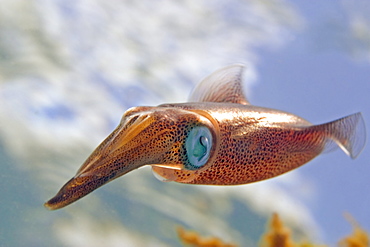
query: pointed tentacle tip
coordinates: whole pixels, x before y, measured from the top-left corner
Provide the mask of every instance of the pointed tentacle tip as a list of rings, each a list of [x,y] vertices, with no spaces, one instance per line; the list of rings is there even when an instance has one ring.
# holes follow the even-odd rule
[[[69,202],[67,200],[63,200],[64,196],[65,198],[64,194],[62,195],[58,194],[46,202],[44,203],[44,207],[49,210],[56,210],[64,207],[73,202]]]
[[[44,203],[44,207],[49,210],[55,210],[61,208],[57,206],[57,204],[52,202],[52,199]]]
[[[55,210],[58,208],[55,208],[53,204],[52,205],[49,201],[44,203],[44,207],[49,210]]]
[[[87,177],[81,177],[73,178],[63,186],[60,190],[55,196],[45,203],[44,202],[44,207],[50,210],[54,210],[62,208],[71,204],[90,193],[108,181],[105,177],[93,180],[91,176]]]

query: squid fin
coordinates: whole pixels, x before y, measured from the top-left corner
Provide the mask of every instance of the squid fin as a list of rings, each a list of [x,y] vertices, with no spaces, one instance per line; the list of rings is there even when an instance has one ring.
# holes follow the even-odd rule
[[[309,127],[315,129],[319,131],[323,131],[329,138],[326,144],[324,152],[332,151],[337,145],[349,156],[354,159],[360,154],[363,149],[365,145],[366,139],[366,130],[364,120],[361,113],[356,113],[328,123],[313,126]]]
[[[212,102],[235,103],[247,105],[250,104],[244,95],[242,87],[243,72],[245,68],[244,65],[234,64],[217,70],[207,77],[200,82],[196,87],[189,98],[189,102]]]

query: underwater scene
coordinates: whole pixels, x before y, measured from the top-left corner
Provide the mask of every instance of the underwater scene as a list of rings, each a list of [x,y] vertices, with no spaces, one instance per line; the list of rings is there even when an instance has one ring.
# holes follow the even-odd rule
[[[0,9],[0,246],[112,247],[117,246],[337,246],[369,246],[370,218],[370,152],[365,129],[370,121],[370,2],[363,0],[322,1],[316,2],[283,0],[261,1],[257,0],[141,1],[104,0],[77,1],[45,0],[2,0]],[[110,171],[109,178],[80,197],[73,198],[66,204],[49,202],[67,182],[80,176],[82,180],[91,175],[89,161],[99,160],[94,156],[88,158],[103,140],[121,124],[126,124],[125,131],[132,135],[144,131],[143,124],[135,126],[137,108],[148,113],[148,106],[169,106],[188,101],[202,102],[206,101],[247,104],[274,109],[300,116],[293,129],[297,130],[307,121],[322,128],[313,130],[330,135],[326,123],[348,116],[356,116],[348,121],[338,122],[334,129],[346,128],[345,124],[356,125],[361,112],[361,126],[353,138],[340,135],[331,141],[323,140],[301,167],[282,171],[272,176],[238,181],[241,172],[231,168],[211,177],[203,168],[209,159],[213,162],[215,131],[196,126],[191,133],[198,137],[186,142],[186,148],[195,144],[195,163],[173,167],[168,159],[166,164],[152,162],[153,166],[132,166],[129,173],[119,177],[115,171]],[[215,85],[205,84],[194,89],[199,82],[221,68],[240,68],[236,83],[223,93],[211,94],[224,86],[219,78],[229,78],[229,74],[215,78]],[[123,140],[123,144],[113,144],[108,147],[112,152],[125,145],[134,152],[133,161],[144,155],[155,156],[155,152],[146,151],[157,132],[138,141],[133,136]],[[88,191],[92,183],[83,184],[79,179],[71,188],[81,185]],[[244,136],[249,130],[243,127],[234,134]],[[167,142],[153,142],[160,151]],[[187,105],[181,112],[189,115],[188,110],[198,111]],[[150,118],[142,117],[145,127],[152,123]],[[59,195],[63,200],[75,196],[68,193]],[[199,173],[204,174],[192,181],[187,178]],[[197,118],[206,121],[207,114],[201,113]],[[231,157],[235,147],[226,152]],[[354,149],[346,148],[353,141]],[[134,151],[141,146],[145,151]]]

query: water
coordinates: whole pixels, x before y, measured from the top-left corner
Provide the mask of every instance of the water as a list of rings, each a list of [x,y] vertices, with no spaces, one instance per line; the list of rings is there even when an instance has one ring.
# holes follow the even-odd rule
[[[341,212],[349,210],[365,228],[370,229],[368,207],[370,199],[366,193],[369,153],[367,148],[357,161],[352,162],[339,152],[320,157],[301,169],[275,179],[250,185],[231,187],[194,186],[160,182],[153,177],[149,168],[140,169],[107,185],[67,208],[53,212],[48,211],[41,205],[58,191],[61,185],[71,177],[90,153],[118,123],[125,110],[133,106],[185,101],[195,83],[215,69],[236,62],[248,65],[245,87],[251,102],[260,105],[290,111],[317,123],[324,122],[361,110],[369,124],[368,112],[369,72],[369,18],[364,14],[369,7],[364,1],[357,5],[345,1],[338,3],[320,3],[316,9],[302,1],[295,2],[283,1],[184,1],[180,3],[164,0],[159,3],[148,0],[128,3],[123,1],[16,1],[4,0],[0,8],[0,165],[1,172],[0,246],[181,246],[176,235],[178,225],[244,245],[257,243],[267,220],[273,212],[278,212],[301,234],[328,243],[333,243],[350,230],[349,226],[341,216]]]

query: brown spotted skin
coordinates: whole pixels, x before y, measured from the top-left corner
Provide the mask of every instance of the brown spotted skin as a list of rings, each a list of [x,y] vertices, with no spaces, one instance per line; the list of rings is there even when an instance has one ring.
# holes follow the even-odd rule
[[[129,109],[123,116],[119,125],[96,149],[84,163],[73,178],[68,181],[52,199],[44,204],[49,209],[61,208],[88,194],[103,185],[133,170],[149,164],[161,180],[192,184],[229,185],[245,184],[274,177],[301,166],[326,150],[331,150],[333,143],[338,144],[344,152],[352,158],[357,157],[365,145],[366,134],[364,122],[360,112],[322,125],[313,125],[296,115],[272,109],[252,106],[244,96],[241,86],[243,65],[231,65],[216,71],[199,83],[190,97],[190,103],[160,105],[156,107],[137,107]],[[212,140],[211,147],[207,144],[206,160],[192,165],[188,154],[199,157],[199,150],[205,147],[203,142],[205,136],[193,136],[186,142],[188,137],[193,130],[197,133],[202,133]],[[185,143],[194,144],[194,140],[199,142],[203,147],[188,151]]]
[[[227,185],[245,184],[270,178],[284,173],[300,166],[309,161],[321,153],[325,145],[326,139],[322,132],[308,128],[311,124],[303,119],[292,114],[254,106],[230,104],[228,111],[220,110],[220,103],[202,103],[201,108],[216,120],[219,130],[219,147],[212,164],[206,164],[204,169],[197,171],[175,170],[164,168],[153,167],[154,171],[163,177],[178,182],[194,184]],[[189,110],[196,110],[199,104],[181,104],[163,105],[167,107],[177,107]],[[279,114],[279,118],[275,117]],[[229,111],[232,110],[233,114]]]

